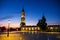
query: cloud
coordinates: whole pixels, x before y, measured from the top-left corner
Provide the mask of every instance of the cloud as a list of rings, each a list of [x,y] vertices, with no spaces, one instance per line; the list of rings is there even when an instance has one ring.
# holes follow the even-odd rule
[[[4,21],[3,20],[12,18],[14,16],[6,16],[1,18],[0,17],[0,21]]]

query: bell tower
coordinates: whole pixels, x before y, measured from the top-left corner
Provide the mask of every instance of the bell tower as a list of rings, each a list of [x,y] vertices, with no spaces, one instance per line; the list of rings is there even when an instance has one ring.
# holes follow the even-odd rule
[[[25,14],[24,9],[23,7],[21,17],[21,21],[20,26],[25,26],[26,25],[25,22]]]

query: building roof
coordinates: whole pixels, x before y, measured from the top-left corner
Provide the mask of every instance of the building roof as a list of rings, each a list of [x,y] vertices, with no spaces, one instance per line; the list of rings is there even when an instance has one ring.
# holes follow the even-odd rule
[[[38,27],[36,26],[32,26],[28,25],[30,26],[23,26],[26,27]]]
[[[60,27],[60,25],[48,25],[48,27]]]

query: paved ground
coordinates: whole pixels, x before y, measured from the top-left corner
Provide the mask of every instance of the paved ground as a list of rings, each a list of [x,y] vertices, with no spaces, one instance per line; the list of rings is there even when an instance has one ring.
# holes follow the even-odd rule
[[[0,40],[60,40],[60,32],[23,32],[15,31],[13,32],[9,32],[9,36],[6,35],[8,35],[7,32],[6,32],[2,34],[0,34]]]

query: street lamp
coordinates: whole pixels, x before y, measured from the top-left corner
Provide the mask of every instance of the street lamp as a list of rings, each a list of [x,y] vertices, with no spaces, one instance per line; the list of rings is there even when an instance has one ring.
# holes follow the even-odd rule
[[[7,33],[7,37],[9,37],[9,30],[10,24],[10,20],[8,20],[8,28]]]

